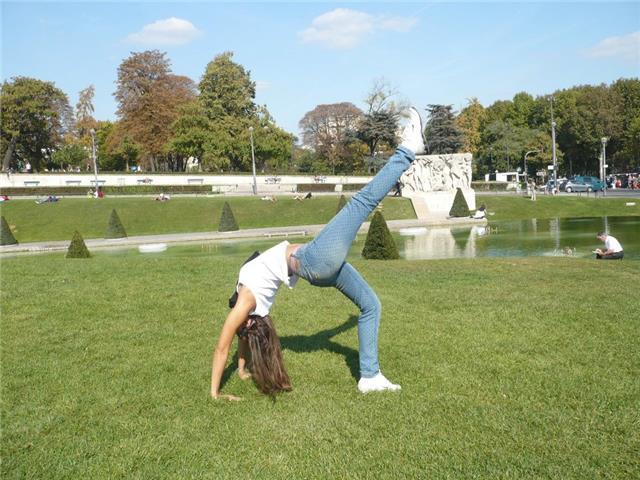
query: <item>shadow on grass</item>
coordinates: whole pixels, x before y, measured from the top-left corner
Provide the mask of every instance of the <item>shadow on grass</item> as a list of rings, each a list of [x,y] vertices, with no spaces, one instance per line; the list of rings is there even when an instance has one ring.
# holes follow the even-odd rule
[[[358,322],[358,317],[353,315],[344,323],[334,328],[325,330],[309,336],[297,335],[282,337],[281,342],[282,348],[299,353],[303,353],[324,350],[344,356],[345,362],[350,370],[352,376],[355,380],[359,380],[359,355],[358,351],[340,344],[332,341],[332,337],[342,333],[356,326]]]
[[[344,332],[356,326],[358,322],[358,317],[353,315],[344,323],[334,328],[325,330],[309,336],[297,335],[282,337],[280,339],[282,348],[299,353],[305,353],[324,350],[344,356],[345,362],[352,376],[355,380],[359,380],[359,355],[358,351],[335,342],[330,339],[335,336]],[[236,351],[231,361],[224,370],[220,384],[220,390],[228,382],[237,369],[238,353]]]

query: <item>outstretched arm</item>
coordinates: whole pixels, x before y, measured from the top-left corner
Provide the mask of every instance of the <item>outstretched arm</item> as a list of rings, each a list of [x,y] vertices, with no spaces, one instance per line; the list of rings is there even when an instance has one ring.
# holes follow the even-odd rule
[[[254,296],[249,289],[245,287],[241,287],[236,305],[229,314],[223,326],[213,355],[211,385],[211,391],[210,393],[213,398],[225,398],[231,400],[239,400],[239,398],[231,395],[220,395],[220,384],[225,365],[228,358],[229,352],[234,336],[241,325],[246,322],[251,311],[255,309],[256,304]]]
[[[251,377],[251,373],[247,369],[247,358],[249,353],[249,349],[248,340],[245,338],[238,338],[238,374],[241,379],[245,380]]]

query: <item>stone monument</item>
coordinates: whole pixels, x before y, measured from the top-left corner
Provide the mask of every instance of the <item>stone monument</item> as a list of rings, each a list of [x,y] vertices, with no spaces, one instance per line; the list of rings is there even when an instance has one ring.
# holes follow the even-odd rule
[[[476,210],[475,193],[471,188],[471,171],[472,153],[463,153],[461,154],[418,155],[412,165],[401,177],[402,196],[411,199],[418,219],[431,220],[445,219],[448,215],[453,203],[457,188],[461,188],[470,210]]]

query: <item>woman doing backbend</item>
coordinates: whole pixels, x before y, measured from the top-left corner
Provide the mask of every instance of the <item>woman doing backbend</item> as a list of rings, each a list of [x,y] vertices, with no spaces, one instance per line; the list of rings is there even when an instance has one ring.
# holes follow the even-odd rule
[[[234,335],[239,335],[238,358],[238,372],[242,379],[251,376],[246,369],[247,353],[251,353],[253,376],[263,393],[268,394],[291,390],[291,384],[283,362],[280,344],[269,312],[281,283],[292,289],[300,276],[317,287],[335,287],[360,308],[358,327],[360,378],[357,389],[364,392],[401,389],[399,385],[393,384],[382,375],[378,361],[378,334],[381,306],[377,296],[353,266],[344,261],[360,227],[379,203],[396,184],[403,172],[408,169],[417,154],[424,152],[421,120],[416,108],[410,108],[408,114],[408,121],[401,133],[399,147],[380,171],[322,230],[312,241],[306,244],[290,244],[285,241],[273,247],[247,263],[241,268],[236,289],[238,297],[222,328],[213,357],[211,385],[211,397],[239,400],[234,395],[220,395],[220,383]]]

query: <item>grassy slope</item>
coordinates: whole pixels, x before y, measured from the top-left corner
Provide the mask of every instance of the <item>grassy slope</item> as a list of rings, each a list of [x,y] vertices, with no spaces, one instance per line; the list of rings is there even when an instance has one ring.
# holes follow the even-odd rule
[[[326,223],[335,213],[338,202],[337,196],[318,196],[310,201],[299,202],[289,198],[281,198],[276,204],[246,197],[175,198],[165,203],[156,202],[149,198],[118,198],[112,197],[99,201],[88,199],[64,199],[56,204],[37,205],[31,200],[14,200],[0,206],[0,212],[16,230],[14,234],[19,242],[70,239],[75,229],[79,230],[85,238],[102,238],[107,225],[111,209],[116,208],[128,235],[193,232],[217,230],[223,202],[228,200],[241,228],[319,224]],[[537,218],[640,215],[640,200],[632,208],[624,205],[631,200],[617,198],[599,199],[580,197],[553,197],[539,196],[535,203],[523,197],[509,196],[478,196],[478,204],[485,203],[490,211],[496,214],[488,217],[492,221]],[[386,220],[416,218],[409,200],[389,197],[384,200],[384,212]]]
[[[355,390],[357,361],[356,309],[332,289],[318,289],[301,282],[293,292],[282,291],[274,310],[295,390],[274,402],[258,394],[253,384],[232,377],[223,390],[245,396],[240,404],[208,400],[211,350],[226,311],[225,304],[244,253],[222,257],[197,254],[186,256],[101,255],[89,260],[66,260],[59,255],[17,258],[2,261],[2,469],[4,478],[323,478],[630,478],[640,470],[638,428],[640,307],[620,285],[639,285],[638,262],[599,262],[571,259],[474,260],[354,262],[379,293],[383,305],[380,350],[383,372],[403,385],[401,393],[361,396]]]
[[[17,229],[14,234],[19,242],[70,239],[75,229],[79,230],[85,238],[102,238],[112,209],[116,209],[128,235],[215,231],[218,227],[223,204],[228,201],[241,229],[278,226],[320,224],[325,223],[333,217],[338,205],[338,196],[318,196],[302,202],[286,197],[280,199],[276,204],[247,197],[199,197],[178,197],[166,202],[156,202],[151,197],[123,198],[109,197],[98,201],[91,199],[62,199],[59,203],[38,205],[33,200],[13,200],[0,206],[0,213]],[[410,200],[390,197],[384,200],[383,206],[386,219],[416,218]]]
[[[538,195],[535,203],[526,197],[507,195],[480,195],[475,198],[478,205],[485,203],[489,212],[496,212],[488,217],[490,221],[513,220],[536,218],[540,219],[560,217],[561,218],[584,217],[619,216],[640,216],[640,199],[579,197],[575,196],[561,196],[557,197]],[[636,206],[625,206],[627,202],[635,202]]]

